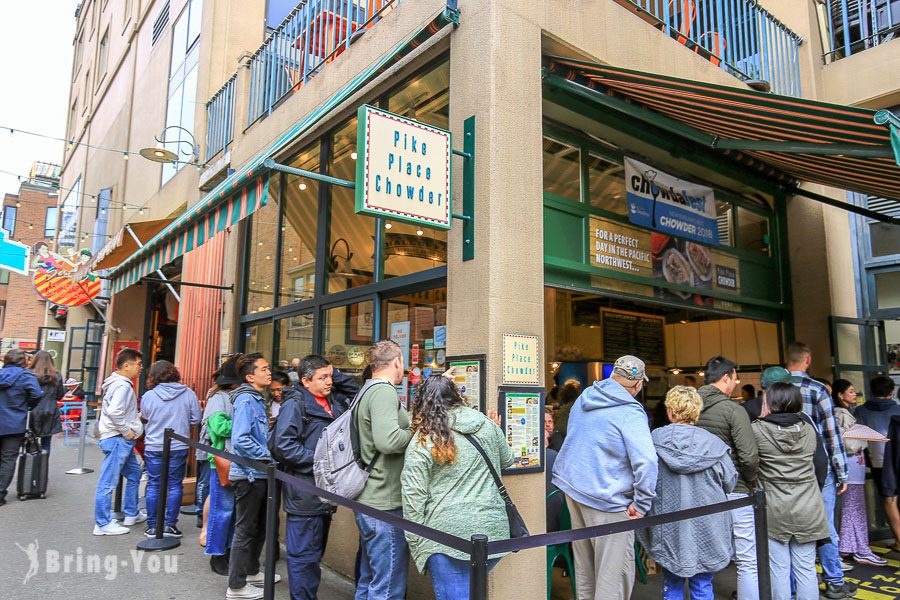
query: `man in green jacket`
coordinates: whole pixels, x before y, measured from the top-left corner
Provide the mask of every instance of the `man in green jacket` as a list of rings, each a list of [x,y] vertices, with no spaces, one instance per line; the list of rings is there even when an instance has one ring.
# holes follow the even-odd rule
[[[357,501],[402,517],[401,475],[406,448],[411,438],[408,413],[402,406],[395,386],[402,382],[404,370],[403,356],[399,345],[391,340],[380,340],[369,349],[369,362],[374,380],[381,380],[390,385],[374,385],[363,394],[354,410],[359,433],[360,457],[365,465],[374,465],[364,488]],[[403,600],[406,589],[409,552],[403,531],[361,513],[356,513],[355,519],[360,532],[360,570],[354,600],[382,599],[387,600]]]
[[[746,497],[756,484],[759,461],[757,444],[747,412],[731,397],[740,381],[737,375],[735,363],[722,356],[716,356],[708,360],[705,371],[705,384],[698,391],[703,400],[703,408],[696,426],[705,429],[718,437],[731,448],[731,456],[739,475],[738,481],[732,493],[728,495],[729,500]],[[738,600],[759,600],[758,588],[753,507],[749,506],[731,510],[737,572]]]

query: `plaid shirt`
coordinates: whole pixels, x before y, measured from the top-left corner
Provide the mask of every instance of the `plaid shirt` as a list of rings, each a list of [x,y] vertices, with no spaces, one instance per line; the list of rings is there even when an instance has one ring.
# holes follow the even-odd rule
[[[824,440],[825,449],[830,459],[835,476],[838,484],[846,483],[848,479],[848,474],[846,453],[837,418],[834,412],[834,404],[824,385],[810,378],[804,371],[791,371],[792,375],[802,377],[801,382],[797,384],[800,389],[803,400],[803,412],[810,416],[818,429]]]

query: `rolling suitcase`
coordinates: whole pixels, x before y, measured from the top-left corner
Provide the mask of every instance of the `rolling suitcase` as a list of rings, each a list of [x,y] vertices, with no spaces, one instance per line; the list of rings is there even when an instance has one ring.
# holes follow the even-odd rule
[[[42,449],[40,439],[33,432],[27,423],[25,438],[19,452],[17,476],[17,495],[19,500],[26,500],[30,498],[45,498],[48,485],[48,475],[49,453]],[[29,411],[28,418],[31,416]]]

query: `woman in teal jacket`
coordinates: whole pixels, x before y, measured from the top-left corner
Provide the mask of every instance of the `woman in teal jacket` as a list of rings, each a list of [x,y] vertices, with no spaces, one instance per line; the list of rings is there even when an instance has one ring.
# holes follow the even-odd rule
[[[480,412],[466,406],[454,383],[443,376],[431,376],[416,389],[411,424],[413,435],[405,455],[405,461],[401,477],[403,512],[405,518],[465,539],[477,533],[484,533],[492,540],[509,538],[509,531],[505,505],[483,458],[466,436],[471,436],[485,451],[497,471],[514,463],[512,452],[501,428]],[[467,597],[469,592],[469,556],[432,541],[407,533],[406,537],[417,569],[430,574],[437,600],[452,600]],[[496,555],[489,562],[489,568],[493,567],[502,555]]]

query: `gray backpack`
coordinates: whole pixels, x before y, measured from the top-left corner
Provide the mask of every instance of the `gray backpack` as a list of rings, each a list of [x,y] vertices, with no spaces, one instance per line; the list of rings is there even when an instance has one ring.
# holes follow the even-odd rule
[[[361,456],[358,427],[355,416],[355,410],[364,394],[373,387],[380,384],[391,385],[382,380],[369,380],[364,384],[355,397],[349,408],[323,430],[316,445],[313,470],[316,486],[332,493],[354,500],[362,493],[370,473],[380,454],[377,450],[368,466],[362,461]]]

